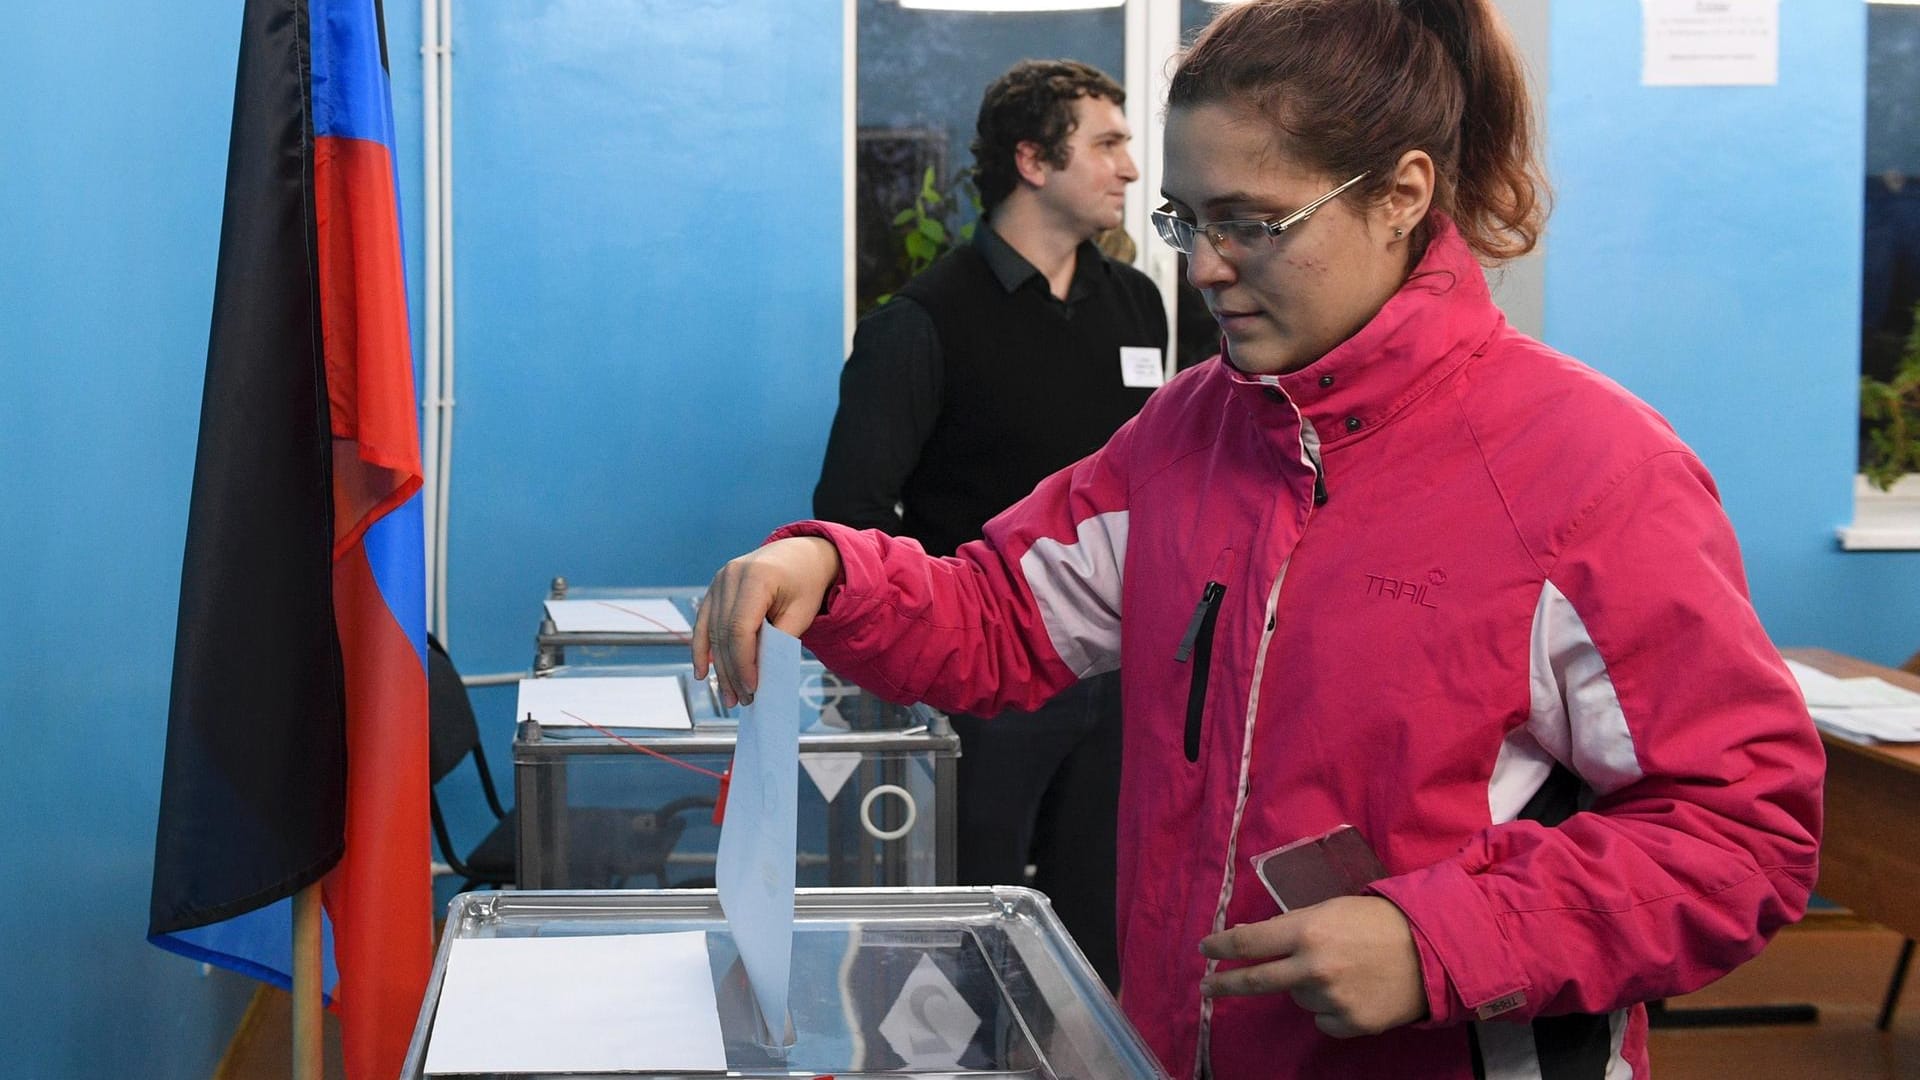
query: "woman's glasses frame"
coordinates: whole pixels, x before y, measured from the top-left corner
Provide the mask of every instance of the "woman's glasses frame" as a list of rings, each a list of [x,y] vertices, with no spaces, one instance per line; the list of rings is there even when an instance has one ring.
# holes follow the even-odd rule
[[[1311,217],[1316,210],[1370,174],[1362,172],[1279,220],[1249,219],[1230,219],[1207,223],[1191,222],[1177,216],[1166,207],[1153,211],[1150,217],[1160,237],[1178,252],[1191,256],[1194,251],[1195,233],[1204,233],[1218,255],[1229,260],[1261,252],[1283,233]]]

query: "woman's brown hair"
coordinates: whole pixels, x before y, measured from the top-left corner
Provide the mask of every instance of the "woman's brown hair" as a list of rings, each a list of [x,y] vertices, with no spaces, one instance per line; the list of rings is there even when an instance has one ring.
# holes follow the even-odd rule
[[[1254,0],[1223,11],[1181,56],[1169,90],[1168,107],[1224,103],[1256,109],[1289,135],[1289,148],[1332,178],[1369,173],[1352,194],[1362,199],[1380,199],[1390,189],[1397,159],[1408,150],[1423,149],[1434,159],[1437,174],[1432,206],[1453,220],[1468,245],[1487,262],[1517,257],[1536,247],[1551,199],[1534,143],[1532,112],[1522,62],[1489,0]],[[1414,238],[1421,250],[1431,230],[1424,221]]]

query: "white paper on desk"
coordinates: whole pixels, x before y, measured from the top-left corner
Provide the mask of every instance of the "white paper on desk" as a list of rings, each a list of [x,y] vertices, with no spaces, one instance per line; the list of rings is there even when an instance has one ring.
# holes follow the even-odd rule
[[[462,938],[452,942],[425,1060],[426,1073],[590,1073],[624,1071],[726,1071],[727,1064],[704,931],[606,936],[522,938]]]
[[[548,600],[544,607],[557,633],[676,634],[691,637],[691,627],[679,608],[670,600],[659,598],[640,599],[572,600]]]
[[[800,643],[798,639],[763,623],[759,649],[759,681],[752,703],[741,717],[717,856],[716,879],[719,899],[772,1040],[776,1045],[784,1040],[792,952],[797,831]]]
[[[1799,683],[1810,708],[1827,707],[1839,708],[1856,707],[1920,707],[1920,695],[1875,677],[1839,678],[1800,662],[1788,660],[1787,666]]]
[[[1920,743],[1920,706],[1857,706],[1844,708],[1824,707],[1811,707],[1810,712],[1816,724],[1823,729],[1855,742],[1884,743]]]
[[[693,726],[679,678],[670,676],[613,676],[549,677],[520,680],[515,716],[516,722],[530,717],[543,726],[589,726],[689,730]]]

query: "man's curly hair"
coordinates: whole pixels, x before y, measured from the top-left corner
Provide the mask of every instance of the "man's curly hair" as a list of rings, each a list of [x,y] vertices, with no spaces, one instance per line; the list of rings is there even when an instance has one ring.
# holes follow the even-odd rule
[[[1019,185],[1015,152],[1022,141],[1040,145],[1044,160],[1058,168],[1067,166],[1070,153],[1067,141],[1075,127],[1073,101],[1083,97],[1099,97],[1124,106],[1125,93],[1121,86],[1103,72],[1081,62],[1062,60],[1023,60],[994,82],[983,95],[971,149],[975,162],[973,174],[984,212],[989,213]]]

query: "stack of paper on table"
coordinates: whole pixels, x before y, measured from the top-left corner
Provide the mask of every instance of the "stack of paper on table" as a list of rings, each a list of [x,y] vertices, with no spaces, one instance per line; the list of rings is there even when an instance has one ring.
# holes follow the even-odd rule
[[[596,726],[610,728],[657,728],[687,730],[693,726],[679,678],[668,676],[618,676],[548,677],[520,680],[515,721],[531,718],[543,726]]]
[[[1786,664],[1798,680],[1816,725],[1836,736],[1860,743],[1920,743],[1920,694],[1873,677],[1839,678],[1790,659]]]
[[[610,599],[550,600],[545,602],[545,609],[557,633],[658,634],[664,633],[691,636],[691,627],[680,610],[672,601],[658,598]]]

